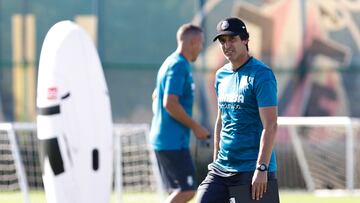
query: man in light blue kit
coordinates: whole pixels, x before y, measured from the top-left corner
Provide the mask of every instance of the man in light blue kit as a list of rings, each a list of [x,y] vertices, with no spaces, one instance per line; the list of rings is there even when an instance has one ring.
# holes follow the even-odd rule
[[[214,85],[217,96],[218,106],[218,112],[214,132],[214,147],[213,162],[208,166],[209,170],[207,176],[198,189],[197,202],[204,203],[249,202],[263,202],[262,199],[271,199],[264,202],[274,203],[279,201],[275,174],[276,170],[276,158],[273,149],[277,128],[277,88],[276,79],[271,69],[259,60],[249,55],[248,48],[249,34],[244,23],[238,18],[227,18],[218,22],[216,35],[214,41],[218,40],[220,46],[225,57],[229,62],[217,71]],[[241,193],[240,190],[233,189],[243,185],[248,188],[248,192]],[[238,201],[233,198],[232,194],[249,200]]]
[[[190,130],[192,130],[197,138],[202,140],[207,139],[209,135],[209,131],[203,127],[197,122],[191,118],[195,86],[193,80],[190,62],[194,62],[197,58],[203,46],[203,33],[200,27],[189,24],[184,24],[177,30],[177,50],[166,59],[160,68],[157,76],[156,87],[153,93],[153,106],[154,116],[152,122],[150,135],[151,143],[154,149],[157,160],[164,185],[170,194],[167,198],[165,202],[178,203],[187,202],[193,198],[197,186],[195,182],[195,170],[190,153],[189,146]]]

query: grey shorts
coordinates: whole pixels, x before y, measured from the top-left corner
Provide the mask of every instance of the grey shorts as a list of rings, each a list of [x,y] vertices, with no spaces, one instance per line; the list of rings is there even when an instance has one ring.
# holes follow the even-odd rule
[[[155,152],[159,168],[163,183],[166,189],[170,192],[175,190],[186,191],[192,190],[196,190],[197,185],[195,181],[195,170],[194,166],[189,149],[184,149],[180,150],[160,150],[162,151],[155,150]]]

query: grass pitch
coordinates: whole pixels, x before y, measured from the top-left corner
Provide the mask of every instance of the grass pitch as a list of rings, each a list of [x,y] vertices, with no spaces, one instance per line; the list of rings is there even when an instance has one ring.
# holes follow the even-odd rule
[[[311,193],[301,192],[290,192],[280,191],[280,202],[283,203],[340,203],[338,202],[345,203],[360,203],[360,196],[351,195],[335,197],[319,197]],[[153,193],[124,193],[122,199],[122,203],[136,203],[140,202],[147,203],[157,203],[161,202],[160,198],[157,194]],[[0,203],[20,203],[24,201],[20,192],[0,192]],[[30,199],[31,203],[46,203],[45,196],[43,191],[30,191]],[[115,195],[112,195],[111,203],[116,203]],[[191,203],[195,203],[194,199]]]

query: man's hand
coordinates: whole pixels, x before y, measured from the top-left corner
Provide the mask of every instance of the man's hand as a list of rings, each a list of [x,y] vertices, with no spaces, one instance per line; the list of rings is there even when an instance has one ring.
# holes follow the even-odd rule
[[[208,130],[200,125],[198,124],[197,124],[192,128],[194,129],[192,129],[196,137],[201,140],[205,140],[210,138],[210,134]]]
[[[267,190],[267,171],[263,171],[255,170],[252,180],[252,185],[251,190],[252,188],[252,199],[254,200],[258,200],[263,197],[263,195]]]

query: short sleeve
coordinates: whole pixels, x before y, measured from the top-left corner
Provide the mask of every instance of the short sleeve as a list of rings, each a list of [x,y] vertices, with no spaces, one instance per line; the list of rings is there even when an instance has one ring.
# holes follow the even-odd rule
[[[278,102],[277,97],[277,84],[276,79],[273,73],[269,68],[268,70],[262,71],[256,74],[255,83],[255,88],[257,103],[259,107],[276,106],[277,106]]]
[[[182,63],[176,63],[170,68],[168,70],[166,74],[166,78],[165,82],[164,93],[168,94],[172,94],[180,96],[182,95],[186,78],[186,71],[187,69],[186,64]]]

